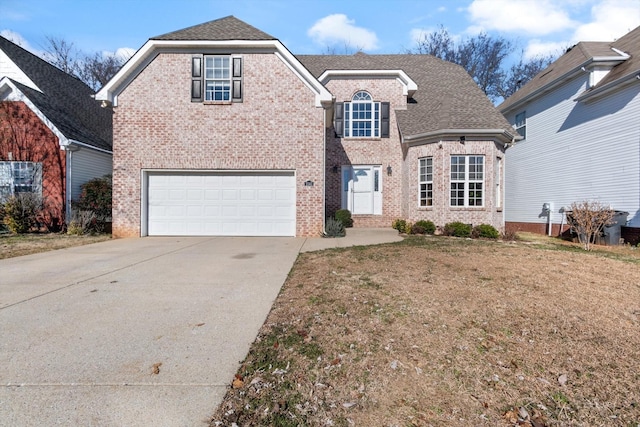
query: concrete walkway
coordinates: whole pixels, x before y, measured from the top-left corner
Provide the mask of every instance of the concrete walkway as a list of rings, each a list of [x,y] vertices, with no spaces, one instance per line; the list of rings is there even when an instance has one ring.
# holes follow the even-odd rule
[[[229,384],[266,317],[299,252],[357,245],[367,245],[402,240],[393,229],[349,229],[347,237],[338,239],[272,238],[158,238],[122,239],[0,261],[0,426],[66,425],[99,426],[204,426],[223,397]]]

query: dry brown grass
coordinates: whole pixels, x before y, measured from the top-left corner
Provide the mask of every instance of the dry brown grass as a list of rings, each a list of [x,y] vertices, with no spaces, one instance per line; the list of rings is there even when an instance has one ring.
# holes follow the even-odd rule
[[[412,237],[399,244],[325,251],[301,255],[227,395],[212,419],[211,425],[350,426],[537,426],[638,426],[640,422],[640,276],[638,251],[622,248],[585,253],[575,245],[544,239],[513,243],[478,241],[438,237]]]
[[[9,234],[0,234],[0,259],[8,258],[60,249],[77,246],[108,240],[112,237],[108,234],[94,235],[83,235],[81,236],[56,233],[38,233],[34,234],[23,234],[19,235]]]

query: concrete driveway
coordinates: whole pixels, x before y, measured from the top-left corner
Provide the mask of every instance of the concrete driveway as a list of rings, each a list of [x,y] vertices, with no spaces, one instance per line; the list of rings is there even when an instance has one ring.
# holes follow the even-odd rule
[[[305,239],[283,238],[147,238],[117,240],[64,250],[0,261],[0,426],[58,425],[89,426],[203,426],[224,395],[225,389],[253,341],[298,254]]]
[[[0,426],[68,425],[77,426],[204,426],[216,408],[267,315],[299,252],[338,246],[379,243],[400,240],[395,230],[350,230],[345,239],[263,238],[161,238],[123,239],[0,261]]]

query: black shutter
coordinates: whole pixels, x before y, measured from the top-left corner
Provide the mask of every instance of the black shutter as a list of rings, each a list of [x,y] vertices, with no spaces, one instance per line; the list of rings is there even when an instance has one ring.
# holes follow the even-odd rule
[[[381,134],[380,132],[382,138],[389,138],[390,134],[390,102],[382,102],[381,105]]]
[[[335,136],[339,138],[343,138],[344,118],[344,102],[336,102],[334,106],[334,124]]]
[[[242,79],[243,70],[242,69],[242,57],[232,57],[232,102],[242,102],[243,98]]]
[[[191,90],[191,102],[201,102],[203,99],[203,55],[192,55],[192,67]]]

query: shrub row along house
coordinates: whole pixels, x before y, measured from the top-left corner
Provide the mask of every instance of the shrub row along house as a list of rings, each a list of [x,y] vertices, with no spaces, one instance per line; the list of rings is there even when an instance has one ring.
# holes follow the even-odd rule
[[[395,218],[431,220],[440,227],[451,220],[474,224],[486,223],[503,229],[504,147],[514,141],[518,134],[461,67],[426,55],[293,55],[279,40],[231,16],[149,39],[119,72],[96,95],[96,99],[114,106],[113,232],[115,236],[180,235],[317,236],[323,229],[325,217],[342,208],[351,210],[355,226],[389,226]]]
[[[78,79],[66,73],[4,38],[0,36],[0,203],[6,201],[9,196],[24,192],[32,192],[42,197],[44,208],[40,218],[41,223],[52,230],[62,228],[70,216],[71,201],[79,198],[81,185],[91,179],[112,173],[112,110],[103,108],[91,98],[94,91]]]
[[[623,228],[622,238],[636,244],[640,236],[640,26],[614,42],[579,42],[498,107],[524,138],[508,151],[509,166],[506,171],[507,184],[505,206],[507,229],[557,234],[566,222],[564,211],[574,202],[585,200],[595,200],[618,211],[629,213],[628,222],[629,227]],[[546,203],[549,212],[542,211]]]

